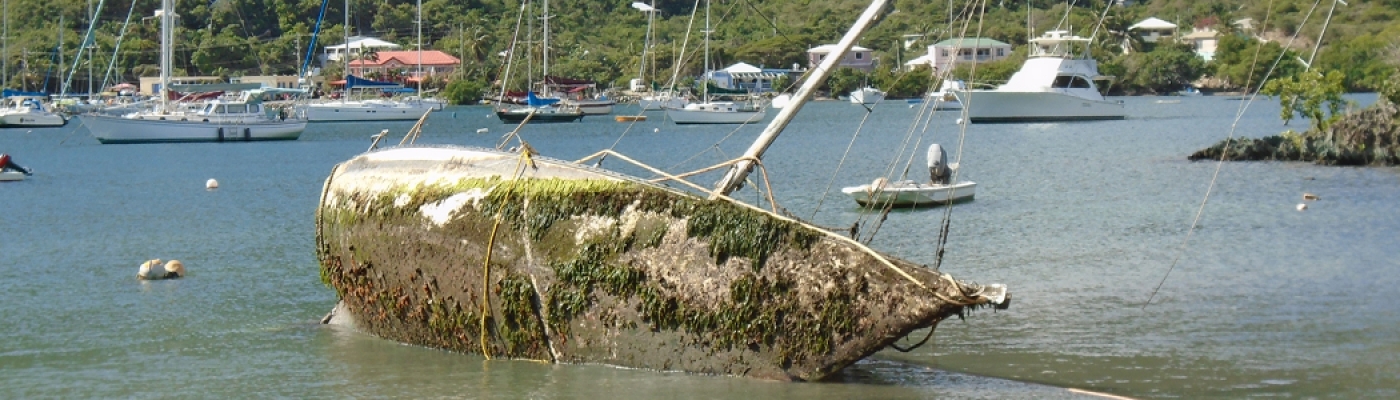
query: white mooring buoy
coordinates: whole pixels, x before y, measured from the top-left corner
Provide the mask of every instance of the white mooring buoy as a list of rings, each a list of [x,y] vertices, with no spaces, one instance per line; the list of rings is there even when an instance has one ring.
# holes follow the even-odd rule
[[[1298,205],[1297,203],[1296,209],[1299,211],[1303,211],[1307,209],[1308,208],[1307,204],[1303,203],[1299,203]]]
[[[211,179],[207,180],[206,185],[206,189],[216,189],[220,186],[217,180],[211,178]]]

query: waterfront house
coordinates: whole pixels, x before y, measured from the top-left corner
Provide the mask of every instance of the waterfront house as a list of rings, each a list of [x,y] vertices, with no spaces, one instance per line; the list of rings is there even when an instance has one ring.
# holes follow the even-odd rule
[[[904,69],[912,69],[921,65],[927,65],[938,71],[945,71],[951,68],[955,68],[957,64],[977,64],[995,61],[1007,58],[1012,52],[1011,45],[994,39],[986,38],[963,38],[961,39],[948,39],[928,46],[928,54],[905,62]]]
[[[459,68],[461,63],[459,59],[444,52],[435,50],[423,50],[420,55],[420,51],[378,51],[376,59],[363,59],[351,61],[349,66],[350,74],[360,76],[389,75],[396,71],[403,77],[405,82],[417,83],[420,78],[439,76],[449,76]],[[418,65],[422,64],[422,73],[420,77]]]
[[[1207,61],[1213,60],[1213,56],[1217,46],[1219,33],[1211,27],[1195,27],[1193,32],[1182,37],[1182,41],[1191,45],[1198,56]]]
[[[328,63],[341,63],[344,55],[348,53],[352,60],[358,57],[361,51],[372,52],[394,51],[403,48],[400,45],[375,38],[367,37],[354,36],[346,43],[336,45],[326,46],[321,57],[321,62],[323,67]]]
[[[1163,40],[1168,41],[1175,36],[1178,26],[1172,23],[1152,16],[1129,27],[1128,30],[1140,36],[1144,43],[1156,43]]]
[[[845,58],[838,63],[838,67],[842,67],[853,68],[868,72],[874,69],[873,50],[859,46],[853,46],[847,54]],[[836,48],[836,44],[829,44],[811,48],[807,51],[809,58],[809,67],[814,68],[832,51]]]

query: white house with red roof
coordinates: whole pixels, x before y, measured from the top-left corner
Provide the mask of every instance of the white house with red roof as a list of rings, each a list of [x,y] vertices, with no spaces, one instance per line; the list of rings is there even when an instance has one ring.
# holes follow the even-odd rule
[[[378,51],[376,60],[355,60],[350,62],[349,67],[350,74],[360,76],[372,76],[376,74],[386,75],[396,71],[409,82],[417,82],[420,78],[449,75],[453,73],[460,67],[461,63],[459,59],[444,52],[435,50],[426,50],[422,51]],[[419,73],[421,63],[421,76]]]

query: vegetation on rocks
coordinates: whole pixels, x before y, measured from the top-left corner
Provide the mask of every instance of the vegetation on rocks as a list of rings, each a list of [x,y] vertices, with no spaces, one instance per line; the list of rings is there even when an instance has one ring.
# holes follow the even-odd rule
[[[1359,111],[1341,115],[1335,112],[1324,114],[1320,108],[1325,101],[1331,108],[1340,84],[1340,74],[1330,73],[1326,79],[1320,73],[1303,74],[1302,82],[1284,82],[1285,89],[1278,94],[1284,103],[1285,120],[1294,112],[1313,121],[1312,128],[1302,133],[1289,131],[1280,135],[1256,139],[1241,139],[1227,140],[1188,156],[1192,160],[1209,160],[1222,159],[1236,161],[1259,160],[1308,161],[1326,165],[1400,165],[1400,104],[1400,74],[1395,74],[1384,86],[1380,98],[1375,105]],[[1317,84],[1316,79],[1325,79],[1327,84]]]

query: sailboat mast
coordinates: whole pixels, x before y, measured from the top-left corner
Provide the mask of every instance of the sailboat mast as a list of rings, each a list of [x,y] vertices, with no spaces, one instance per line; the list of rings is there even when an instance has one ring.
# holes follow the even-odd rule
[[[417,48],[418,52],[417,57],[417,89],[420,96],[422,95],[423,67],[422,69],[422,0],[417,0]]]
[[[549,0],[544,0],[543,5],[543,16],[541,17],[543,21],[542,58],[542,72],[543,76],[542,87],[542,92],[545,96],[549,96],[548,78],[549,80],[549,59],[548,55],[549,51]]]
[[[349,0],[344,0],[344,17],[343,29],[345,41],[345,48],[341,55],[344,65],[344,81],[343,92],[341,95],[341,100],[342,104],[347,101],[350,93],[349,91],[351,87],[349,79],[350,77],[350,45],[349,14],[350,4]]]
[[[743,161],[731,166],[725,176],[716,187],[716,195],[726,195],[740,188],[753,166],[753,159],[761,159],[766,150],[811,97],[817,86],[826,80],[835,66],[846,54],[857,40],[879,15],[889,0],[874,0],[860,16],[856,22],[837,44],[835,49],[825,57],[794,94],[790,104],[783,108],[775,118],[765,129],[742,157]]]
[[[3,0],[3,34],[0,34],[3,38],[3,55],[0,55],[0,88],[8,88],[8,17],[8,0]]]
[[[169,111],[168,101],[169,97],[168,93],[170,84],[170,75],[172,68],[173,38],[175,12],[174,11],[173,0],[162,0],[161,23],[161,55],[160,74],[161,85],[160,90],[157,91],[161,98],[162,112]]]
[[[646,11],[648,14],[647,22],[648,20],[647,30],[645,34],[644,45],[641,58],[639,76],[645,86],[647,83],[645,78],[646,74],[647,61],[652,33],[655,8],[655,0],[651,0],[650,8]]]
[[[702,97],[705,103],[709,103],[708,90],[710,42],[710,36],[712,32],[710,22],[710,7],[711,1],[707,0],[706,3],[705,38],[704,64],[702,67]]]

